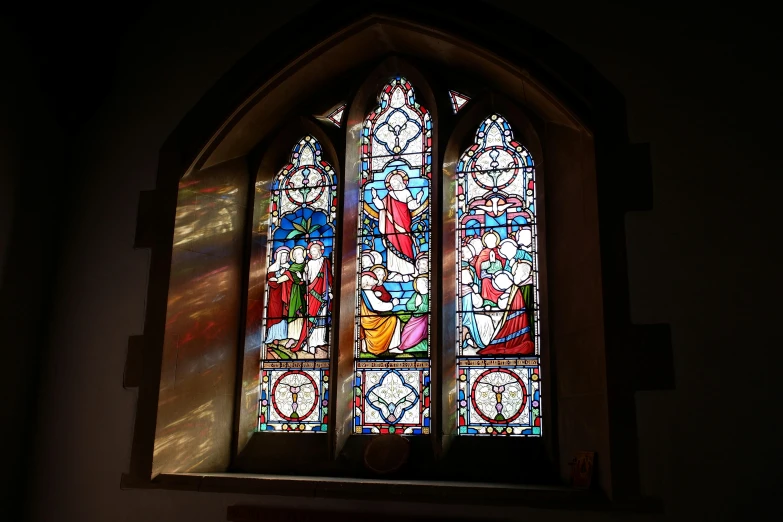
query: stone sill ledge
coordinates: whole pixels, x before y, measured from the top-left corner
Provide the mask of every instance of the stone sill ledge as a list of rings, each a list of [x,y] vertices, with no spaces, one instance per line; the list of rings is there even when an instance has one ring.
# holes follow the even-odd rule
[[[497,484],[472,482],[454,482],[368,479],[250,474],[218,473],[182,473],[178,474],[161,474],[151,480],[138,479],[126,474],[122,476],[121,489],[154,489],[284,496],[305,498],[375,500],[436,504],[495,505],[564,510],[609,511],[640,513],[663,513],[661,502],[651,498],[643,498],[628,502],[615,502],[610,500],[601,492],[550,486]],[[292,507],[296,506],[292,497]],[[252,506],[245,507],[252,510]]]

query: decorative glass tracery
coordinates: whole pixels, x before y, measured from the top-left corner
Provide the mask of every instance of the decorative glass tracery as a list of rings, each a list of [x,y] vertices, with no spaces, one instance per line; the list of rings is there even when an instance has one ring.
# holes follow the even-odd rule
[[[341,104],[331,112],[327,115],[327,119],[333,123],[338,128],[342,126],[342,122],[346,107],[346,104]]]
[[[328,385],[330,360],[334,233],[337,204],[337,178],[331,165],[322,159],[321,145],[313,136],[303,136],[293,149],[289,163],[281,169],[272,184],[268,220],[267,261],[267,278],[261,334],[262,350],[259,416],[258,431],[325,432],[327,428]]]
[[[413,87],[405,78],[395,77],[380,92],[377,107],[365,118],[360,141],[361,169],[358,235],[358,255],[355,364],[354,433],[429,434],[430,324],[430,200],[432,121],[429,112],[416,101]]]
[[[463,435],[500,435],[541,436],[540,355],[537,240],[536,219],[536,195],[534,163],[529,151],[515,139],[511,127],[501,115],[493,114],[484,120],[479,127],[473,143],[462,155],[457,167],[457,268],[458,278],[457,303],[458,405],[459,433]]]
[[[471,98],[463,94],[453,90],[449,90],[449,96],[454,114],[458,113],[468,102]]]

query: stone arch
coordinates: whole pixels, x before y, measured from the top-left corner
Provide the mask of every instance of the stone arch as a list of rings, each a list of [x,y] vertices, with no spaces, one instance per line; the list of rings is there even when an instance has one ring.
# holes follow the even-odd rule
[[[669,331],[663,327],[652,331],[630,325],[622,214],[626,211],[644,209],[651,203],[646,149],[628,145],[622,96],[588,64],[543,32],[488,6],[468,17],[461,17],[437,4],[416,7],[420,22],[402,20],[386,7],[347,2],[342,9],[319,5],[271,37],[277,53],[273,54],[264,41],[238,64],[199,102],[171,135],[161,150],[157,190],[142,194],[135,246],[151,248],[152,254],[144,335],[132,341],[129,362],[144,360],[131,464],[125,483],[145,484],[156,474],[227,471],[236,448],[236,433],[224,429],[198,461],[184,456],[152,468],[157,423],[174,421],[183,405],[159,404],[162,368],[155,362],[168,357],[164,346],[167,294],[171,275],[172,245],[179,179],[198,171],[235,166],[247,180],[245,159],[252,149],[289,115],[286,109],[311,92],[306,81],[315,71],[333,79],[387,55],[416,56],[455,68],[471,63],[490,88],[502,90],[514,103],[525,107],[546,123],[544,151],[550,173],[559,143],[570,142],[578,156],[586,161],[558,166],[579,181],[573,190],[591,191],[595,206],[590,210],[596,241],[589,248],[602,276],[596,283],[602,298],[605,361],[586,360],[604,373],[594,382],[594,374],[572,382],[574,386],[595,386],[601,400],[587,408],[574,402],[572,411],[606,419],[602,430],[584,429],[582,419],[563,412],[565,433],[582,430],[587,438],[559,444],[561,474],[566,475],[568,452],[585,443],[599,449],[599,475],[602,488],[615,498],[627,498],[638,494],[633,395],[636,390],[660,386],[671,381],[670,355],[666,353]],[[214,393],[224,396],[236,392],[237,365],[227,364],[221,367],[227,379]],[[237,408],[224,406],[213,421],[222,427],[233,423]],[[646,368],[633,362],[635,350],[645,355]],[[294,28],[302,29],[303,38],[284,38]],[[237,359],[237,353],[226,347],[227,360]],[[575,312],[562,308],[564,321]],[[580,360],[569,360],[567,364],[579,366]],[[551,250],[551,256],[566,257]],[[188,440],[182,432],[177,440]],[[195,381],[189,386],[204,386]]]

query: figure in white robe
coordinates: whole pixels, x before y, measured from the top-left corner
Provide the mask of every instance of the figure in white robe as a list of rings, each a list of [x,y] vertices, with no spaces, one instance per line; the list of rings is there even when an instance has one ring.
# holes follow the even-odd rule
[[[304,348],[309,352],[314,354],[316,347],[328,345],[326,318],[330,313],[329,304],[332,298],[331,279],[331,270],[329,260],[323,257],[324,245],[319,241],[314,241],[309,245],[308,252],[310,258],[305,265],[305,277],[307,282],[308,322],[308,330]]]
[[[424,191],[419,191],[415,199],[407,187],[407,174],[400,170],[395,170],[388,175],[386,181],[388,192],[383,201],[379,198],[375,189],[371,189],[372,202],[379,212],[379,232],[384,235],[382,239],[386,248],[386,266],[390,274],[397,273],[403,275],[414,275],[416,271],[414,264],[414,239],[412,235],[412,211],[421,206],[424,195]]]

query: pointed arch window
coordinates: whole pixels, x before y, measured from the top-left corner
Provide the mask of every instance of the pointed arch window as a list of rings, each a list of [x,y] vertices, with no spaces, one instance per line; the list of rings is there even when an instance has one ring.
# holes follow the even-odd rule
[[[482,122],[476,132],[474,142],[462,155],[457,166],[457,270],[458,274],[457,329],[459,435],[541,435],[540,340],[538,329],[538,276],[535,174],[533,158],[524,145],[515,140],[512,128],[503,116],[493,113]]]
[[[328,424],[328,385],[332,334],[333,282],[333,260],[337,204],[337,178],[331,165],[322,159],[321,145],[312,135],[306,135],[293,147],[289,162],[281,169],[271,185],[267,247],[267,276],[261,337],[262,341],[258,431],[326,432]]]
[[[410,435],[427,434],[430,430],[429,382],[430,378],[430,313],[431,291],[430,279],[431,253],[430,243],[432,154],[432,120],[428,111],[416,101],[413,85],[403,77],[396,77],[383,87],[377,106],[365,119],[360,140],[361,162],[357,244],[358,259],[355,358],[355,393],[354,432],[358,434],[395,433]]]

